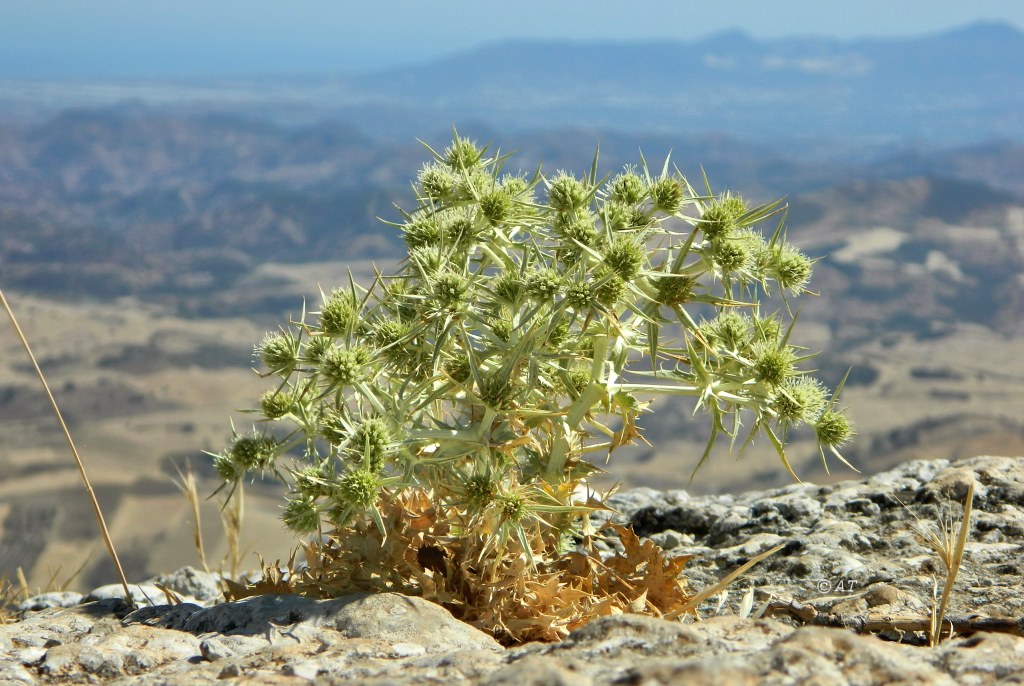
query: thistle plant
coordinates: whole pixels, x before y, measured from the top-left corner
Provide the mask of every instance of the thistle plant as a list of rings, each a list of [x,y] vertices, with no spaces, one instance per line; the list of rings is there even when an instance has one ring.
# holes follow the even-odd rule
[[[290,485],[283,520],[296,535],[322,534],[306,546],[308,565],[299,584],[326,593],[354,590],[396,590],[424,594],[485,629],[514,638],[556,637],[617,598],[626,608],[658,597],[662,614],[686,605],[682,584],[640,596],[641,582],[610,581],[608,569],[579,558],[578,542],[590,540],[588,513],[603,505],[585,485],[596,459],[641,438],[637,421],[655,396],[686,396],[710,418],[711,437],[694,470],[709,458],[718,438],[765,435],[795,479],[784,448],[789,430],[804,424],[817,434],[823,460],[852,436],[851,423],[826,388],[800,367],[807,357],[790,339],[788,299],[805,292],[814,262],[786,241],[782,201],[750,207],[737,195],[694,189],[668,161],[655,173],[644,162],[599,180],[596,159],[587,174],[505,174],[506,158],[457,136],[423,168],[414,184],[416,204],[397,225],[409,252],[397,270],[363,285],[352,282],[323,296],[319,309],[266,336],[255,350],[270,387],[260,401],[258,430],[239,436],[214,462],[228,484],[258,472],[276,472]],[[770,315],[760,311],[759,298],[781,294],[787,306]],[[547,588],[575,589],[572,602],[556,601]],[[766,237],[758,227],[777,218],[775,229]]]

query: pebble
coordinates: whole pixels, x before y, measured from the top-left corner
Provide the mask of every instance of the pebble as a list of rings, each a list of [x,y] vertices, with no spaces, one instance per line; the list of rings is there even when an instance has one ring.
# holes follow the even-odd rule
[[[605,517],[628,524],[674,554],[693,554],[684,571],[694,589],[712,584],[756,554],[780,544],[783,549],[755,567],[727,594],[711,598],[699,608],[699,618],[676,622],[631,614],[598,618],[558,643],[533,643],[507,648],[426,600],[389,593],[319,600],[292,596],[263,596],[221,603],[219,577],[189,567],[130,586],[140,608],[129,608],[120,585],[101,587],[84,596],[48,594],[21,603],[17,622],[0,626],[0,684],[94,683],[98,684],[341,683],[390,684],[558,684],[568,686],[616,684],[991,684],[1022,681],[1024,670],[1024,597],[1020,553],[1024,548],[1024,458],[986,456],[957,461],[914,461],[866,479],[824,486],[809,484],[733,495],[691,496],[684,491],[633,490],[616,494]],[[944,567],[919,532],[962,514],[962,500],[972,479],[977,484],[967,552],[947,612],[962,630],[936,647],[923,647],[924,633],[912,627],[859,633],[849,628],[929,617],[934,583],[944,582]],[[755,590],[752,611],[739,612],[748,588]],[[983,619],[999,631],[971,632]],[[157,584],[173,592],[172,603]]]

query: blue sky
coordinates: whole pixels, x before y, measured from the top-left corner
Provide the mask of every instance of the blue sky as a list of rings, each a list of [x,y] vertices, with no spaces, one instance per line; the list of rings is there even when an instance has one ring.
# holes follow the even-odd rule
[[[714,2],[663,0],[525,0],[495,3],[484,0],[289,0],[0,0],[0,77],[201,76],[370,70],[464,50],[483,43],[512,38],[559,38],[581,40],[691,39],[737,27],[757,37],[774,38],[790,35],[817,35],[847,39],[864,36],[892,36],[930,33],[981,20],[1002,20],[1024,29],[1023,0],[827,0],[721,0]]]

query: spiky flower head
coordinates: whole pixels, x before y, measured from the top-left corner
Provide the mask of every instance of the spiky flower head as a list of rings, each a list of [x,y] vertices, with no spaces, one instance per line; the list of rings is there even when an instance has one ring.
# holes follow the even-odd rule
[[[529,274],[526,285],[527,292],[533,298],[540,302],[552,302],[561,290],[562,284],[562,278],[560,273],[554,268],[542,268]]]
[[[269,419],[278,419],[284,417],[291,411],[294,406],[294,398],[288,393],[275,390],[268,390],[260,397],[260,406],[263,416]]]
[[[501,374],[500,370],[488,373],[484,378],[483,388],[481,390],[481,400],[489,406],[498,409],[503,409],[508,408],[514,396],[516,388],[509,377]]]
[[[561,214],[556,216],[553,228],[558,235],[567,241],[574,241],[590,247],[596,243],[598,235],[591,212],[585,211],[578,212]]]
[[[264,469],[272,465],[277,456],[278,445],[274,438],[267,435],[254,433],[250,435],[242,435],[235,438],[228,453],[231,460],[235,465],[245,471],[249,471],[257,469]]]
[[[738,226],[738,221],[746,212],[746,206],[741,198],[726,193],[712,202],[704,211],[699,221],[698,226],[710,241],[729,236]]]
[[[498,317],[487,321],[488,327],[495,337],[504,342],[508,342],[511,338],[514,328],[512,320],[506,318]]]
[[[781,334],[781,322],[773,316],[768,317],[757,318],[753,320],[758,340],[772,343],[779,341]]]
[[[566,302],[577,312],[581,312],[593,306],[594,304],[594,295],[590,284],[584,281],[577,280],[571,282],[566,286],[565,295]]]
[[[337,410],[331,409],[327,409],[319,416],[317,421],[318,427],[318,434],[329,442],[334,445],[339,445],[345,441],[350,435],[349,429],[343,416]]]
[[[259,357],[263,365],[269,372],[286,376],[290,375],[297,362],[300,342],[293,336],[278,332],[269,332],[255,348],[255,352]]]
[[[752,256],[748,243],[744,240],[725,238],[715,243],[712,255],[713,260],[723,273],[737,272],[748,266]]]
[[[512,199],[517,199],[521,201],[532,200],[532,193],[530,193],[530,185],[525,178],[519,175],[514,175],[508,174],[503,177],[500,184],[501,190]]]
[[[549,184],[548,194],[550,206],[558,212],[573,212],[584,209],[588,200],[588,190],[582,182],[570,174],[560,171]]]
[[[471,365],[469,359],[463,356],[446,362],[444,369],[447,374],[454,380],[460,383],[464,383],[470,379],[472,375]]]
[[[245,467],[237,463],[230,453],[224,454],[218,454],[213,456],[213,466],[218,476],[225,482],[234,482],[244,477],[246,473]]]
[[[349,451],[362,458],[365,467],[376,474],[383,466],[394,438],[389,424],[384,418],[375,416],[367,416],[359,423],[352,435],[348,445]]]
[[[493,477],[488,474],[474,474],[465,479],[463,486],[467,503],[471,511],[478,511],[486,509],[493,501],[497,492],[498,486]]]
[[[426,197],[436,201],[443,201],[452,197],[458,187],[459,179],[448,167],[436,164],[425,165],[418,175],[418,181],[423,193]]]
[[[499,494],[495,499],[497,505],[503,519],[515,523],[519,522],[527,515],[528,509],[526,499],[518,492],[513,491]]]
[[[815,423],[815,429],[818,442],[822,445],[834,448],[838,448],[846,444],[854,436],[853,424],[844,413],[830,409],[823,412]]]
[[[310,496],[297,493],[292,493],[287,499],[283,511],[282,518],[285,525],[292,532],[299,535],[307,535],[317,531],[320,524],[320,514],[316,501]]]
[[[327,497],[332,493],[334,474],[324,465],[311,465],[292,473],[294,491],[301,496],[313,499]]]
[[[478,241],[482,231],[472,215],[464,210],[447,210],[436,215],[447,246],[454,246],[461,250],[466,250]]]
[[[612,180],[610,196],[612,200],[625,205],[635,205],[641,202],[647,196],[647,187],[643,180],[631,169],[618,175]]]
[[[306,338],[301,347],[299,358],[304,364],[316,366],[320,364],[323,354],[333,345],[331,337],[327,335],[312,335]]]
[[[493,280],[491,286],[494,296],[501,304],[514,305],[518,304],[525,292],[525,288],[522,280],[519,274],[512,271],[504,271]]]
[[[812,260],[796,249],[788,245],[784,245],[779,248],[774,260],[768,269],[782,287],[793,293],[800,293],[809,281],[812,273]]]
[[[442,227],[437,220],[436,215],[428,215],[424,213],[418,213],[403,225],[402,229],[404,241],[409,249],[440,246],[443,242],[445,237]]]
[[[603,253],[604,262],[609,269],[625,281],[630,281],[636,278],[642,270],[646,257],[646,248],[630,235],[617,235]]]
[[[456,171],[463,170],[467,170],[476,167],[482,158],[483,152],[477,145],[475,141],[466,138],[456,137],[451,146],[446,149],[444,155],[445,160],[449,167]]]
[[[487,219],[493,226],[501,223],[508,219],[513,212],[514,206],[510,196],[502,189],[498,189],[487,193],[482,196],[479,201],[480,210]]]
[[[677,212],[682,207],[683,197],[683,189],[681,184],[678,179],[671,177],[664,177],[656,180],[650,186],[649,193],[654,208],[660,211],[670,214]]]
[[[439,309],[446,310],[453,310],[458,309],[466,295],[469,287],[467,279],[460,274],[452,272],[443,272],[435,276],[431,284],[431,289],[435,302]]]
[[[722,313],[710,322],[706,322],[700,329],[705,338],[713,345],[732,351],[742,350],[748,344],[750,335],[751,321],[749,317],[730,310]]]
[[[366,351],[358,348],[345,348],[338,346],[332,346],[322,355],[319,371],[321,376],[333,386],[350,386],[363,378],[363,367],[367,361]]]
[[[796,361],[796,356],[790,346],[779,346],[773,342],[757,341],[751,347],[751,353],[753,360],[753,370],[754,377],[757,381],[772,386],[779,386],[786,382],[794,373]]]
[[[822,413],[826,403],[825,390],[817,380],[806,376],[802,376],[791,380],[779,389],[773,397],[773,408],[780,420],[794,424],[804,423],[815,424]]]
[[[335,493],[337,499],[342,505],[358,508],[367,509],[374,505],[379,496],[383,482],[378,474],[367,469],[361,468],[347,472],[339,479],[337,489]]]
[[[624,295],[628,289],[626,283],[619,275],[605,267],[601,267],[594,273],[595,283],[593,290],[593,295],[596,302],[605,307],[609,308],[613,308]]]
[[[326,300],[322,307],[320,314],[320,330],[331,336],[338,336],[345,335],[354,325],[358,318],[358,304],[352,292],[342,289],[335,289]]]
[[[657,300],[661,305],[676,306],[692,301],[696,281],[695,277],[675,275],[665,275],[658,277],[654,282],[657,289]]]

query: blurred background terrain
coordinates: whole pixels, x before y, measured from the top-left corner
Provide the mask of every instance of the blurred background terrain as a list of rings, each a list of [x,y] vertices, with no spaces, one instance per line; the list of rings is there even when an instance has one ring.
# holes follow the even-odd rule
[[[584,169],[600,144],[602,172],[614,173],[643,154],[658,165],[667,153],[695,185],[706,172],[715,190],[731,189],[755,203],[787,195],[789,237],[817,261],[812,295],[800,299],[795,341],[821,353],[812,365],[833,386],[852,368],[844,395],[860,434],[843,454],[867,475],[908,459],[1024,453],[1024,31],[1006,18],[923,29],[911,21],[857,37],[781,28],[613,38],[569,27],[516,37],[496,35],[450,47],[426,43],[370,54],[274,65],[239,54],[199,62],[103,60],[98,47],[68,42],[67,64],[23,39],[0,46],[0,280],[71,423],[130,577],[137,578],[198,562],[192,547],[191,509],[174,482],[189,463],[205,498],[217,485],[203,450],[220,451],[230,438],[229,417],[243,431],[252,419],[236,411],[254,404],[265,385],[252,371],[252,345],[352,274],[364,282],[401,258],[403,247],[391,222],[413,201],[409,183],[430,154],[416,139],[444,148],[452,129],[514,155],[512,168]],[[0,579],[23,569],[34,586],[82,568],[74,587],[114,581],[71,458],[14,333],[0,333]],[[755,445],[738,458],[722,451],[689,483],[703,446],[704,424],[685,403],[659,402],[643,424],[650,445],[624,449],[608,464],[610,482],[715,493],[788,483],[769,446]],[[280,487],[268,481],[248,487],[243,544],[270,559],[287,556],[289,541],[277,519]],[[836,462],[826,474],[814,445],[797,437],[790,456],[802,479],[821,482],[857,476]],[[216,499],[205,502],[203,524],[214,563],[225,553]],[[27,4],[12,3],[13,13],[33,27]]]

